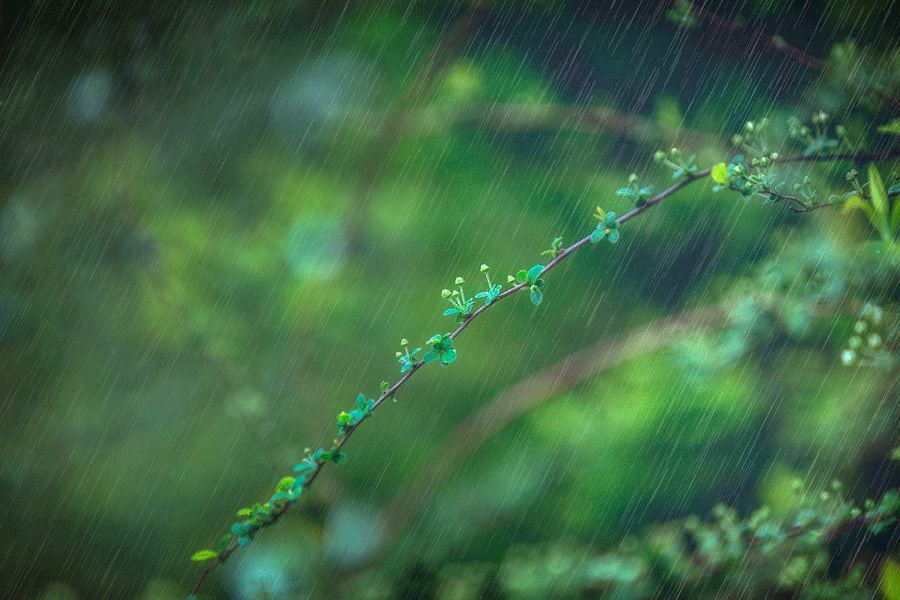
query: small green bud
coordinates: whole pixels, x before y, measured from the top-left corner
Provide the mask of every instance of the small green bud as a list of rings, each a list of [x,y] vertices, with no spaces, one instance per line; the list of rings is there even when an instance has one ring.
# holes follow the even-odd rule
[[[852,181],[858,177],[858,171],[854,169],[850,169],[845,175],[845,179],[848,181]]]
[[[457,276],[454,282],[457,285],[461,285],[465,283],[464,278]]]
[[[409,341],[405,338],[404,338],[400,340],[400,345],[404,347],[409,345]]]
[[[634,183],[638,181],[638,176],[634,173],[632,173],[628,178],[628,182],[630,183]]]
[[[485,272],[489,271],[490,267],[486,264],[482,264],[480,267],[480,272],[484,273]]]
[[[398,351],[399,352],[395,352],[395,356],[398,358],[402,357],[403,355],[403,353]]]
[[[859,349],[862,345],[862,339],[858,336],[854,335],[849,338],[848,343],[848,347],[854,350]]]
[[[853,364],[856,358],[856,352],[852,350],[848,349],[842,352],[841,357],[841,361],[845,366],[849,366]]]
[[[879,325],[883,318],[883,310],[880,306],[876,305],[868,305],[866,313],[867,313],[870,320],[874,325]]]
[[[753,132],[754,128],[754,123],[751,121],[749,121],[745,123],[744,128],[747,132]]]
[[[661,151],[656,151],[653,156],[655,162],[661,162],[665,160],[666,156],[665,152]]]
[[[441,292],[441,297],[445,299],[450,297],[452,295],[451,294],[450,290],[446,289],[443,289]]]
[[[858,334],[862,334],[866,332],[868,325],[864,320],[858,320],[854,325],[854,332]]]
[[[510,284],[514,283],[516,282],[516,278],[514,276],[510,275],[508,275],[507,278],[507,283]]]
[[[773,152],[772,154],[771,152],[770,159],[772,161],[777,161],[779,157],[779,155],[777,152]]]
[[[880,335],[876,333],[873,333],[868,336],[867,340],[867,344],[871,349],[877,349],[881,347],[882,343],[882,339]]]
[[[734,145],[738,145],[742,144],[744,140],[743,136],[739,135],[733,135],[731,139],[731,140]]]
[[[835,129],[836,135],[839,137],[845,137],[846,135],[846,128],[842,125],[837,125]]]

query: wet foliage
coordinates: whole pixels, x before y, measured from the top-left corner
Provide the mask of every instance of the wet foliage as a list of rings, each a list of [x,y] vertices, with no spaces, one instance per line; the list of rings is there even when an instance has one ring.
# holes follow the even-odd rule
[[[64,4],[16,3],[2,7],[0,246],[0,507],[0,596],[21,598],[396,598],[900,598],[900,393],[900,40],[887,24],[900,20],[897,3],[639,3],[336,3],[286,0],[211,4],[85,2]]]

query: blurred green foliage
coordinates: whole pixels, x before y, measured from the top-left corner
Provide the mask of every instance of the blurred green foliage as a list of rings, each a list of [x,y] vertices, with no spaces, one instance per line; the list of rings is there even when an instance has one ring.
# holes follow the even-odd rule
[[[496,279],[541,260],[540,250],[587,235],[597,204],[621,214],[671,183],[672,168],[654,164],[653,152],[677,144],[689,158],[674,165],[685,172],[732,160],[730,138],[749,120],[768,115],[771,140],[789,139],[788,119],[826,110],[845,126],[850,141],[862,149],[897,147],[891,131],[900,52],[884,23],[897,22],[898,4],[804,5],[752,2],[740,16],[722,4],[722,15],[791,40],[830,65],[823,74],[737,34],[729,44],[679,2],[680,29],[656,6],[609,9],[573,2],[473,6],[435,2],[342,4],[283,0],[209,4],[77,2],[63,6],[4,4],[0,210],[0,413],[2,420],[0,595],[29,598],[184,598],[198,574],[190,553],[211,546],[233,510],[266,496],[308,447],[328,446],[336,413],[398,371],[395,342],[404,335],[417,346],[449,325],[437,292],[460,272],[470,279],[488,262]],[[798,476],[816,490],[839,477],[854,498],[880,498],[899,478],[889,450],[897,445],[898,245],[862,211],[797,214],[698,185],[622,229],[598,229],[609,241],[562,265],[548,287],[531,280],[533,306],[522,297],[498,307],[454,345],[452,370],[423,372],[348,445],[349,464],[322,475],[308,499],[210,580],[212,597],[494,597],[581,593],[567,569],[589,565],[595,578],[640,580],[648,565],[622,539],[682,526],[690,513],[704,532],[714,506],[724,503],[746,516],[759,506],[786,507]],[[566,389],[495,435],[459,467],[408,529],[391,533],[380,511],[453,425],[513,383],[597,340],[695,306],[722,302],[729,316],[714,332],[694,335]],[[759,585],[808,582],[875,590],[897,540],[895,527],[842,563],[822,547],[791,554],[778,569],[741,572]],[[884,311],[879,363],[845,367],[840,362],[867,303]],[[849,164],[799,164],[779,172],[789,184],[813,180],[820,200],[850,192]],[[900,165],[879,163],[886,199]],[[709,594],[746,583],[736,578],[699,590]],[[606,109],[595,123],[585,107]],[[804,150],[787,140],[780,154]]]

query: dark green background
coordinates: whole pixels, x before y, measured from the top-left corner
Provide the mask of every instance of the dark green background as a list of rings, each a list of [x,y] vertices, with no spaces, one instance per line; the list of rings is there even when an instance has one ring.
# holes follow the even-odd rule
[[[891,115],[872,97],[773,51],[751,32],[677,29],[657,5],[499,2],[477,9],[464,4],[286,1],[263,3],[92,2],[3,5],[0,100],[0,596],[45,598],[184,597],[199,572],[187,558],[225,533],[234,510],[261,498],[312,447],[330,443],[335,414],[399,373],[393,354],[402,336],[417,344],[452,327],[439,296],[458,274],[479,282],[478,265],[488,262],[497,280],[537,262],[553,236],[571,242],[590,231],[594,205],[622,213],[629,207],[613,194],[633,170],[659,190],[672,180],[650,157],[676,143],[706,166],[731,158],[728,138],[748,119],[768,114],[778,137],[788,116],[832,111],[866,144],[885,144],[873,131]],[[490,571],[514,548],[554,542],[600,551],[652,522],[708,511],[719,501],[747,510],[766,501],[778,507],[794,476],[820,483],[842,477],[859,496],[875,493],[892,481],[883,460],[896,439],[896,381],[874,369],[841,369],[838,357],[853,317],[852,302],[798,336],[767,324],[739,360],[717,371],[699,365],[713,352],[697,334],[583,382],[508,425],[464,462],[383,555],[370,556],[375,519],[446,432],[506,387],[588,345],[680,311],[730,299],[740,276],[755,286],[758,265],[774,257],[807,256],[812,245],[837,260],[836,277],[852,272],[861,243],[874,237],[862,218],[824,211],[802,216],[710,189],[702,182],[623,227],[621,243],[584,249],[553,273],[539,309],[518,296],[500,304],[456,341],[460,359],[448,369],[425,369],[348,444],[349,464],[327,469],[302,507],[267,532],[211,580],[211,593],[245,598],[264,585],[277,597],[329,597],[393,589],[397,580],[462,582],[454,564]],[[875,61],[896,44],[896,3],[749,3],[706,6],[825,58],[834,44],[853,37]],[[576,115],[587,106],[605,107],[638,124],[587,126]],[[478,119],[493,104],[532,110],[546,119]],[[824,193],[843,190],[842,171],[809,166]],[[867,301],[867,281],[839,296]],[[896,273],[874,295],[896,292]],[[786,294],[803,307],[803,285]],[[367,560],[378,567],[354,580]]]

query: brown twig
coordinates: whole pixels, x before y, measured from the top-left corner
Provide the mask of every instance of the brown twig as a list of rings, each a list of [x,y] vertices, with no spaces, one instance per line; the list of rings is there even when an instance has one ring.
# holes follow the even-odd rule
[[[730,32],[745,32],[751,37],[765,40],[770,48],[809,68],[820,72],[826,70],[827,66],[826,62],[788,43],[783,37],[776,35],[771,35],[764,31],[721,16],[713,12],[692,4],[690,9],[692,14],[700,20]]]
[[[641,143],[660,141],[666,137],[661,128],[650,120],[639,116],[626,114],[606,106],[572,106],[561,104],[527,104],[505,103],[492,104],[472,103],[457,106],[425,108],[408,112],[406,117],[407,129],[415,133],[444,133],[451,127],[471,125],[485,126],[500,131],[549,130],[571,130],[595,134],[601,132],[611,133]],[[719,138],[696,131],[680,128],[678,132],[678,142],[690,146],[708,146],[718,144]]]
[[[764,40],[771,49],[782,54],[809,69],[822,73],[834,73],[834,67],[827,62],[787,42],[782,36],[769,34],[762,30],[748,26],[692,4],[690,8],[691,13],[700,21],[705,21],[716,27],[724,29],[730,32],[746,32],[749,36]],[[891,110],[900,110],[900,100],[881,90],[876,89],[870,84],[861,86],[864,89],[869,88],[881,101],[884,106]]]

